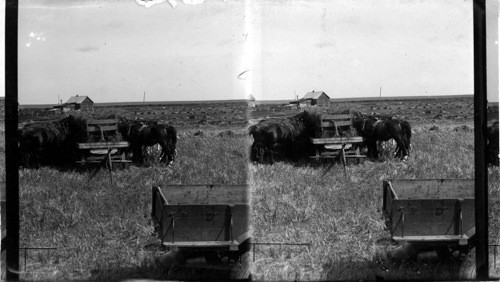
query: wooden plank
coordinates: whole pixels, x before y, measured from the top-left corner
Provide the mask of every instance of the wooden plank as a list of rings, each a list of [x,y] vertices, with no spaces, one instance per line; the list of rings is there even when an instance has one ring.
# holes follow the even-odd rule
[[[310,158],[315,159],[338,159],[339,157],[339,155],[332,156],[328,155],[326,156],[310,156]]]
[[[82,143],[78,143],[78,148],[81,149],[102,149],[121,148],[125,148],[129,146],[129,143],[125,141],[121,141],[117,142],[102,142]]]
[[[109,151],[110,154],[115,154],[117,151],[117,149],[112,149],[110,152],[109,149],[91,149],[90,152],[92,154],[94,154],[107,155]]]
[[[80,164],[85,164],[100,163],[103,161],[101,160],[88,160],[84,161],[75,161],[75,163]],[[110,161],[113,163],[130,163],[133,161],[129,160],[113,159]]]
[[[172,243],[167,241],[163,243],[165,246],[170,247],[174,246],[179,248],[180,247],[202,247],[200,248],[207,247],[223,247],[234,246],[238,246],[238,243],[235,241],[181,241]]]
[[[329,127],[335,128],[335,123],[331,121],[322,121],[321,123],[321,127],[324,128],[331,128]]]
[[[361,143],[363,142],[363,138],[359,136],[354,136],[356,137],[339,137],[319,138],[311,138],[311,142],[314,144],[336,144],[355,143]]]
[[[457,242],[461,240],[467,240],[471,238],[466,235],[461,236],[459,235],[436,235],[432,236],[403,236],[405,237],[397,236],[393,236],[393,239],[396,241],[417,242],[421,242],[419,243],[426,242]]]
[[[239,245],[237,241],[189,241],[185,242],[164,242],[163,245],[166,246],[169,251],[177,251],[180,247],[185,249],[190,248],[200,249],[207,248],[213,249],[224,248],[229,248],[229,250],[234,251],[238,250]]]
[[[352,124],[353,123],[349,120],[350,121],[335,121],[335,123],[337,126],[338,127],[351,126]]]
[[[347,119],[351,120],[352,116],[350,115],[337,115],[325,114],[321,116],[322,121],[323,120],[340,120]]]
[[[344,149],[347,150],[351,148],[352,148],[352,144],[332,144],[328,145],[330,144],[326,144],[324,145],[325,149],[335,150],[339,150],[340,149],[344,146]]]
[[[88,120],[87,123],[89,125],[95,125],[100,124],[98,125],[105,124],[115,124],[115,126],[118,122],[118,120],[114,119],[104,119],[102,120]]]
[[[398,197],[402,199],[452,199],[465,198],[474,199],[474,179],[393,179],[395,180],[390,180],[393,188]]]
[[[249,203],[249,190],[247,185],[163,185],[158,186],[165,198],[166,203],[171,205],[176,204],[199,204],[203,205],[216,204],[228,204]]]
[[[346,154],[345,157],[348,158],[367,158],[367,156],[365,155],[352,155]]]
[[[106,131],[115,131],[117,130],[117,126],[115,125],[103,125],[99,126],[89,125],[87,127],[87,132],[91,133],[96,132],[101,132],[101,130],[105,132]]]

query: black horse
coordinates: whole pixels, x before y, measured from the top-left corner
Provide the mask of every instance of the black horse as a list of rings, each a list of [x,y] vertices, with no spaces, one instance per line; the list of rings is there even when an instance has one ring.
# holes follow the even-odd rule
[[[499,164],[499,122],[495,121],[492,125],[488,126],[487,133],[487,147],[486,145],[487,159],[488,163],[498,166]]]
[[[309,138],[314,136],[318,133],[320,122],[320,116],[314,113],[305,111],[294,116],[283,119],[273,119],[263,120],[256,124],[249,127],[249,134],[252,135],[254,141],[251,147],[250,158],[251,162],[272,163],[278,158],[283,158],[296,159],[305,155],[309,156],[311,147]]]
[[[41,123],[29,124],[18,130],[18,140],[21,164],[22,166],[39,168],[43,164],[66,164],[72,162],[73,153],[75,150],[76,142],[78,142],[79,135],[77,134],[78,128],[85,126],[84,120],[71,115],[58,121],[47,123]]]
[[[378,118],[370,116],[363,116],[361,117],[354,117],[353,124],[359,135],[363,137],[368,148],[368,156],[372,158],[378,158],[377,141],[387,141],[393,138],[397,145],[395,155],[401,159],[406,159],[409,154],[411,146],[411,125],[406,121],[389,117],[382,118]]]
[[[161,145],[162,151],[159,158],[161,163],[166,163],[170,166],[175,159],[176,153],[177,133],[174,127],[162,124],[145,124],[141,122],[129,121],[120,121],[118,125],[118,129],[124,140],[129,142],[133,155],[133,161],[141,164],[144,160],[143,153],[143,147],[153,146],[157,144]]]

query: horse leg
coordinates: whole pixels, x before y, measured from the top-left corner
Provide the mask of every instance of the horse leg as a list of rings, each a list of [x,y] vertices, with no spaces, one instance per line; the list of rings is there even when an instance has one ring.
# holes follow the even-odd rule
[[[137,145],[132,149],[133,151],[133,161],[140,164],[141,163],[143,162],[143,152],[142,154],[143,147],[139,145]]]
[[[374,159],[378,159],[379,158],[379,154],[378,149],[375,142],[373,144],[373,155]]]
[[[378,159],[377,141],[376,140],[374,141],[370,141],[368,144],[368,151],[370,158],[374,159]]]
[[[402,150],[400,146],[398,145],[397,145],[395,150],[394,152],[394,156],[396,157],[400,157],[401,153],[402,155]]]
[[[171,165],[171,164],[173,161],[173,153],[171,149],[170,148],[168,143],[164,141],[160,141],[158,144],[161,148],[160,163],[167,163],[167,165]],[[168,158],[168,162],[167,160]]]
[[[408,154],[406,149],[406,145],[403,139],[401,138],[394,138],[397,144],[397,146],[400,150],[399,158],[403,161]]]

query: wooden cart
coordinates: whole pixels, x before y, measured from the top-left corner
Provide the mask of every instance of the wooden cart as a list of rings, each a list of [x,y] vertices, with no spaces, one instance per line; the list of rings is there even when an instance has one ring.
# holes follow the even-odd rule
[[[339,132],[353,132],[352,123],[353,116],[349,115],[322,115],[321,120],[321,131],[322,136],[333,135],[330,137],[311,138],[311,143],[315,145],[315,155],[310,157],[313,159],[340,159],[344,168],[344,173],[347,179],[346,164],[347,166],[347,159],[354,158],[359,162],[359,160],[366,157],[366,155],[362,154],[360,150],[360,145],[364,141],[362,137],[358,136],[341,136]]]
[[[87,142],[77,144],[80,154],[80,160],[75,162],[82,165],[89,164],[97,164],[104,165],[108,168],[111,184],[113,184],[112,172],[113,168],[113,163],[120,163],[123,169],[127,163],[131,163],[131,161],[126,159],[125,149],[129,147],[129,143],[125,141],[108,141],[111,139],[116,139],[118,132],[117,120],[113,119],[107,119],[103,120],[86,120],[87,136]]]
[[[249,193],[247,185],[166,185],[162,186],[154,186],[152,190],[152,216],[155,226],[155,230],[168,252],[158,260],[162,265],[185,265],[190,259],[204,257],[207,268],[225,268],[230,270],[232,278],[247,278],[249,274],[250,254],[250,240]]]
[[[79,164],[106,164],[111,171],[112,167],[112,163],[119,163],[124,164],[131,163],[131,161],[126,159],[125,150],[129,145],[129,143],[125,141],[108,141],[111,136],[116,136],[118,128],[117,125],[118,121],[113,119],[108,119],[104,120],[87,120],[87,143],[78,143],[78,148],[80,151],[80,160],[75,162]],[[93,139],[98,141],[90,141]]]
[[[412,255],[418,255],[419,250],[425,251],[434,250],[443,260],[452,256],[465,257],[459,272],[459,279],[475,277],[475,242],[474,179],[391,179],[383,182],[383,211],[386,223],[392,239],[404,246],[389,253],[389,257],[397,257],[411,249]]]

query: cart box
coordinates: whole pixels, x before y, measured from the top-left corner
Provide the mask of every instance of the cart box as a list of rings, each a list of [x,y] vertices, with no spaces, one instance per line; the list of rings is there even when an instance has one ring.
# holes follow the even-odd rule
[[[247,185],[164,185],[153,187],[152,212],[152,217],[155,224],[155,229],[162,240],[163,244],[171,250],[175,250],[179,248],[228,248],[232,250],[237,249],[239,244],[250,238],[249,213],[250,211],[248,189]]]
[[[392,238],[397,241],[420,243],[457,243],[464,246],[475,233],[474,194],[474,179],[391,179],[383,182],[383,213]]]

